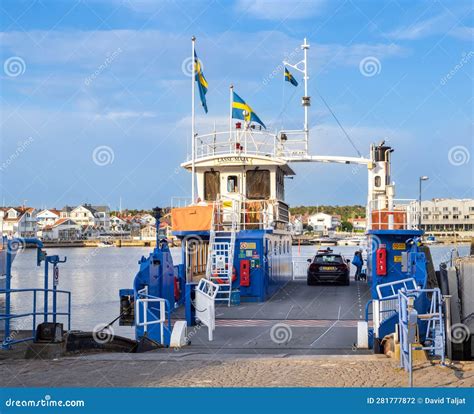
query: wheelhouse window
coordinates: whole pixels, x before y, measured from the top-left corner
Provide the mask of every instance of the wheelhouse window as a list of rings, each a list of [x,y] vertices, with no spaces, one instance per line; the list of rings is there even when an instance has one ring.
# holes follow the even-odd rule
[[[230,193],[234,193],[238,192],[238,177],[234,175],[232,175],[227,177],[227,192]]]
[[[251,170],[246,172],[246,197],[249,199],[259,200],[270,199],[270,170]]]
[[[381,185],[381,177],[379,176],[375,176],[375,187],[380,187]]]
[[[204,174],[204,196],[206,201],[215,201],[219,193],[220,177],[220,173],[213,171],[206,171]]]

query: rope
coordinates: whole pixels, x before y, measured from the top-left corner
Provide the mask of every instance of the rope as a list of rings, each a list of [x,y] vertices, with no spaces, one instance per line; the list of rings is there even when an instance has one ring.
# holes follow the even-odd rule
[[[122,313],[108,324],[106,325],[101,329],[96,332],[100,332],[108,328],[112,325],[118,320],[125,314],[128,312],[124,311]]]
[[[288,100],[284,105],[282,109],[277,116],[276,119],[280,119],[282,123],[282,117],[289,104],[290,104],[296,93],[298,91],[297,88],[293,88],[295,89]]]
[[[359,156],[360,157],[362,157],[362,155],[342,125],[329,105],[319,92],[315,89],[316,94],[318,95],[325,105],[332,115],[343,132],[348,140]]]

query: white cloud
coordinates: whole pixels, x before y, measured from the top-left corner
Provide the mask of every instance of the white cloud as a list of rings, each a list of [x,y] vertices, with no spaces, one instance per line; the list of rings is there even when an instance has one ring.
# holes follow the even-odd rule
[[[271,0],[239,0],[236,6],[238,10],[246,12],[259,19],[274,20],[306,19],[314,16],[320,13],[326,1],[324,0],[295,0],[291,1]]]
[[[459,39],[472,41],[474,28],[465,26],[459,25],[459,21],[458,16],[451,11],[436,15],[427,19],[421,20],[417,20],[410,25],[402,26],[386,34],[388,37],[399,40],[415,40],[437,35],[442,35],[446,34]]]
[[[320,124],[310,129],[310,142],[311,152],[318,155],[336,155],[357,156],[356,152],[338,125],[328,124]],[[377,143],[384,140],[390,145],[395,147],[400,146],[409,140],[409,134],[405,131],[398,130],[386,127],[361,125],[345,125],[344,128],[355,145],[362,154],[367,157],[369,153],[369,148],[371,143]]]
[[[461,40],[463,40],[470,41],[472,45],[472,43],[474,38],[474,27],[471,27],[464,26],[460,27],[457,27],[450,32],[450,35]]]
[[[152,118],[156,117],[156,114],[152,112],[148,112],[126,111],[111,111],[104,114],[99,114],[97,117],[100,119],[117,120],[121,119],[144,118]]]

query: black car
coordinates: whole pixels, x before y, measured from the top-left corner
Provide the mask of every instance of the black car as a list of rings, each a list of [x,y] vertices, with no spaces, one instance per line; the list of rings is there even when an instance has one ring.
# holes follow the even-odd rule
[[[339,283],[345,285],[350,285],[350,260],[345,260],[342,255],[334,253],[331,251],[327,252],[318,252],[312,260],[308,259],[310,263],[307,273],[307,285],[314,285],[320,283]]]

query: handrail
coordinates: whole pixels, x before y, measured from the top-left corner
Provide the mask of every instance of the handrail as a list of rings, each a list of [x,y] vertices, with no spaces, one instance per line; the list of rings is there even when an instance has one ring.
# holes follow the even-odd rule
[[[224,199],[221,198],[213,202],[214,209],[213,216],[218,220],[211,223],[212,227],[215,224],[222,225],[224,216],[228,217],[232,214],[238,214],[240,218],[238,225],[240,229],[253,228],[257,227],[259,229],[271,228],[271,222],[285,223],[289,223],[289,210],[288,206],[285,202],[274,199],[261,200],[249,199],[242,197],[242,199],[236,199],[232,198]],[[223,205],[226,201],[233,202],[232,211]],[[240,204],[237,210],[234,209],[234,203]],[[258,205],[258,209],[251,208]]]
[[[171,333],[170,305],[168,300],[144,293],[145,289],[137,292],[137,298],[135,302],[135,312],[136,318],[135,322],[136,326],[142,326],[144,329],[144,333],[146,333],[149,325],[160,324],[160,335],[161,343],[164,344],[164,331],[165,327],[164,323],[167,321],[166,329]],[[159,303],[159,310],[160,314],[159,318],[151,321],[148,321],[147,315],[149,310],[148,303]],[[143,306],[143,322],[140,322],[140,314],[139,312],[141,303]],[[151,307],[149,309],[157,309]]]
[[[37,316],[67,316],[67,322],[68,330],[71,330],[71,293],[70,291],[54,289],[34,288],[25,288],[23,289],[1,289],[0,294],[14,293],[29,292],[33,292],[33,311],[19,314],[8,314],[4,313],[0,314],[0,321],[10,321],[13,319],[17,319],[29,317],[32,317],[32,327],[31,331],[32,333],[31,337],[14,340],[9,332],[8,337],[4,337],[2,341],[2,348],[9,348],[10,345],[36,339],[36,320]],[[53,310],[52,312],[38,311],[37,308],[37,292],[42,292],[47,297],[49,293],[59,293],[67,296],[67,312],[58,312]]]
[[[366,304],[365,311],[365,319],[367,323],[369,320],[369,315],[373,315],[373,311],[371,312],[369,311],[369,307],[372,303],[373,304],[374,299],[370,299]],[[380,310],[379,313],[386,313],[393,312],[397,309],[383,309],[385,310]],[[393,298],[384,298],[380,299],[376,299],[380,302],[389,301],[393,300]]]

